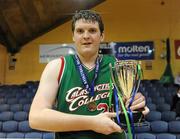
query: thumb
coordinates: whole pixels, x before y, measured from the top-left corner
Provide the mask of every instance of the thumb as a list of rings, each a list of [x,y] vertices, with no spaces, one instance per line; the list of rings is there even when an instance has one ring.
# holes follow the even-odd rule
[[[116,117],[116,113],[114,112],[107,112],[104,114],[110,118],[112,118]]]
[[[142,110],[143,115],[147,115],[150,111],[148,107],[146,106],[145,105],[143,112]]]

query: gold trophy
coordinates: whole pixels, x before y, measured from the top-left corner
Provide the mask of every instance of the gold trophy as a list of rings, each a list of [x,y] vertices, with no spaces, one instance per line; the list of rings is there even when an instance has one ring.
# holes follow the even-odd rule
[[[112,96],[114,96],[118,96],[114,100],[113,97],[112,98],[113,111],[116,111],[117,115],[117,118],[115,119],[116,123],[118,118],[120,122],[121,123],[118,123],[120,126],[125,127],[127,126],[127,118],[126,118],[127,116],[129,120],[129,124],[133,125],[134,126],[141,126],[144,121],[144,117],[141,111],[142,110],[132,111],[131,112],[130,107],[134,99],[134,97],[138,90],[140,84],[140,80],[142,75],[141,69],[140,62],[135,60],[124,60],[120,61],[116,61],[114,64],[114,66],[112,66],[112,64],[109,65],[110,67],[111,78],[113,86],[113,90],[114,88],[116,90],[116,94]],[[125,106],[124,101],[126,100],[130,100],[130,102],[128,106]],[[124,110],[123,108],[124,106]]]

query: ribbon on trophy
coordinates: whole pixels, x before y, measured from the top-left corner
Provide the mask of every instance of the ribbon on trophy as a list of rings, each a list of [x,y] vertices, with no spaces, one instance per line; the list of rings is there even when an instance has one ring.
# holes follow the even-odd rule
[[[122,120],[119,115],[119,112],[123,113],[125,118],[126,125],[128,133],[129,139],[135,139],[134,120],[133,116],[133,112],[131,111],[130,106],[132,105],[135,95],[137,92],[140,84],[140,80],[142,76],[141,68],[140,63],[134,60],[126,60],[124,61],[116,61],[114,67],[110,64],[110,71],[111,75],[110,84],[109,105],[110,109],[113,109],[112,106],[115,107],[114,109],[116,113],[117,122],[121,127],[122,125]],[[128,104],[127,111],[123,100],[123,99],[130,99],[129,106]],[[113,100],[113,96],[114,94],[114,98]],[[111,101],[114,100],[114,102]],[[114,106],[112,104],[113,102]],[[121,108],[120,106],[121,104]]]
[[[130,116],[131,124],[132,131],[133,135],[133,139],[135,139],[135,133],[134,124],[133,113],[130,108],[131,104],[132,105],[135,95],[138,90],[140,84],[140,80],[142,76],[141,77],[142,74],[140,64],[137,64],[136,66],[137,70],[136,68],[137,72],[138,73],[134,75],[134,74],[132,75],[136,77],[132,77],[136,79],[137,79],[134,83],[132,91],[132,96],[130,100],[130,102],[128,106],[128,111]]]
[[[132,139],[132,134],[130,124],[128,115],[125,107],[123,101],[122,97],[119,95],[118,96],[117,90],[114,86],[113,88],[113,84],[111,78],[110,81],[110,89],[109,102],[109,106],[112,110],[112,95],[114,94],[116,102],[115,101],[116,109],[116,116],[119,126],[120,124],[120,117],[118,116],[119,114],[119,101],[117,99],[117,95],[120,101],[121,106],[125,115],[126,123],[127,123],[127,127],[129,139]]]

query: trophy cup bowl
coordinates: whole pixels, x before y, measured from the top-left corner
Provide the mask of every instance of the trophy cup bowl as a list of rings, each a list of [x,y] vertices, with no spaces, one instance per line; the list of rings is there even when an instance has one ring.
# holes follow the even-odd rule
[[[129,107],[130,107],[133,101],[134,97],[138,90],[140,82],[141,75],[141,71],[140,64],[138,61],[134,60],[125,60],[121,61],[116,61],[114,64],[114,68],[110,63],[110,71],[113,84],[113,85],[117,91],[118,95],[121,96],[123,100],[127,100],[131,99],[130,103],[127,109],[126,109],[128,116],[130,120],[130,124],[134,123],[134,126],[138,126],[142,125],[144,121],[144,117],[142,113],[142,110],[131,111]],[[120,124],[121,125],[119,126],[126,127],[126,123],[124,111],[123,113],[122,108],[119,113]],[[117,118],[115,118],[116,123],[117,122]],[[131,115],[130,113],[132,113],[132,117]]]

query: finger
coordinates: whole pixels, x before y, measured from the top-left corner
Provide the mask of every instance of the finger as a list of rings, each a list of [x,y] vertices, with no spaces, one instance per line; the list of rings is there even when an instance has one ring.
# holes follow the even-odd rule
[[[113,127],[112,127],[115,132],[119,132],[122,133],[123,131],[123,130],[119,125],[114,122]]]
[[[145,101],[144,98],[140,97],[142,98],[139,98],[133,101],[133,104],[132,102],[131,106],[136,105],[137,105],[142,102]],[[126,109],[128,107],[130,102],[127,102],[126,105]]]
[[[139,92],[135,94],[135,99],[139,98],[139,97],[143,96],[142,93]]]
[[[145,100],[144,96],[140,96],[140,97],[134,100],[132,104],[132,105],[136,105],[144,101],[145,103]]]
[[[134,110],[140,109],[145,107],[145,101],[143,101],[135,105],[133,105],[129,108],[133,111]]]
[[[143,112],[142,110],[143,115],[147,115],[150,111],[148,107],[146,106],[145,105]]]
[[[132,105],[136,105],[144,101],[145,101],[145,97],[140,93],[137,93],[135,96],[134,100],[133,101]],[[129,99],[126,103],[126,107],[128,107],[129,104],[131,99]]]
[[[135,100],[143,96],[141,93],[136,93],[134,99]],[[128,103],[132,100],[131,99],[130,97],[127,101],[126,99],[126,103]]]

